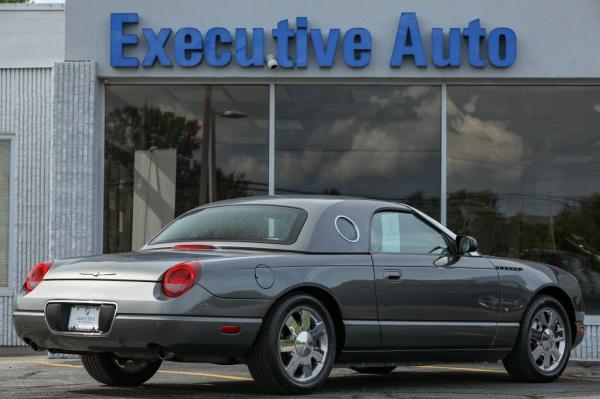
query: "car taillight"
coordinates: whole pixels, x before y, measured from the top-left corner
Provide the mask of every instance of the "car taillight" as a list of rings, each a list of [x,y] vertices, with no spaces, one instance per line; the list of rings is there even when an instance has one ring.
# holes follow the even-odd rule
[[[24,285],[24,289],[29,292],[33,291],[41,282],[44,278],[44,277],[52,266],[54,262],[50,260],[35,265],[28,273]]]
[[[165,295],[172,298],[181,296],[190,289],[191,289],[196,282],[201,270],[202,264],[197,261],[189,261],[191,262],[186,262],[175,265],[166,272],[162,282],[162,288]]]

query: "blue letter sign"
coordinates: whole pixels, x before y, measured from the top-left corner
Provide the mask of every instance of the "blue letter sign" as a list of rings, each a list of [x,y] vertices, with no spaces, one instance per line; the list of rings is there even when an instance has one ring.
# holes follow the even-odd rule
[[[228,29],[223,27],[206,27],[205,33],[196,27],[183,27],[177,30],[167,27],[138,27],[141,19],[137,13],[112,13],[110,25],[110,65],[115,68],[153,68],[159,65],[163,67],[197,68],[204,62],[210,67],[219,68],[227,67],[234,61],[238,68],[265,68],[266,49],[273,48],[278,65],[284,69],[332,68],[336,61],[341,62],[348,68],[367,68],[373,59],[373,39],[370,31],[363,27],[350,28],[344,32],[338,28],[311,28],[308,17],[298,16],[291,27],[288,19],[279,20],[271,32],[273,45],[265,45],[265,29],[261,27]],[[400,68],[407,65],[423,69],[431,65],[437,68],[459,68],[464,63],[473,68],[484,68],[488,65],[498,68],[508,68],[515,63],[517,56],[517,37],[514,31],[507,27],[495,27],[486,38],[486,29],[482,27],[479,19],[470,20],[466,27],[432,28],[430,36],[422,33],[415,12],[403,12],[400,16],[389,58],[389,67]],[[423,38],[431,37],[430,42],[424,42]],[[482,54],[483,42],[487,51]],[[145,52],[141,58],[140,50]]]
[[[411,13],[402,13],[400,19],[397,31],[394,47],[390,64],[391,67],[396,68],[401,66],[405,56],[410,56],[414,57],[414,62],[417,67],[426,67],[427,63],[423,45],[419,28],[415,13],[409,12]]]
[[[445,55],[446,51],[444,49],[444,36],[442,28],[434,28],[432,31],[432,59],[435,66],[440,68],[447,67],[459,67],[461,64],[461,32],[459,28],[451,28],[449,32],[447,56]]]
[[[184,68],[194,67],[200,64],[202,60],[202,51],[203,45],[201,32],[197,29],[188,27],[189,28],[183,28],[178,31],[175,36],[174,50],[176,63]]]
[[[487,45],[489,62],[494,66],[500,68],[505,68],[510,66],[516,61],[516,50],[517,40],[515,32],[508,28],[502,27],[504,28],[497,28],[491,31],[489,35]],[[502,55],[501,44],[503,40],[504,44],[504,55]]]
[[[344,60],[347,65],[353,68],[362,68],[366,66],[370,63],[372,42],[371,36],[369,31],[363,28],[352,28],[347,31],[344,36]]]
[[[139,60],[134,57],[124,57],[124,51],[125,45],[129,45],[134,46],[138,44],[138,36],[124,33],[125,24],[138,24],[139,18],[137,13],[113,13],[111,16],[111,47],[110,51],[111,66],[116,67],[130,67],[137,68],[139,65]]]
[[[166,44],[173,30],[169,28],[161,28],[157,35],[152,29],[143,29],[144,36],[148,44],[148,50],[142,64],[143,68],[149,68],[154,66],[156,59],[164,67],[171,67],[172,64],[165,50]]]

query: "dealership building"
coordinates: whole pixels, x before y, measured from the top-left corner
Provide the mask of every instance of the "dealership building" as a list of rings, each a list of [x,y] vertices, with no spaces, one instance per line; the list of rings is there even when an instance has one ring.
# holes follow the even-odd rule
[[[477,237],[484,254],[542,261],[563,268],[579,279],[586,301],[586,339],[573,353],[574,359],[600,359],[600,60],[599,3],[594,0],[506,0],[501,2],[414,0],[329,0],[201,1],[67,0],[66,5],[0,4],[0,341],[0,346],[21,346],[11,324],[12,303],[30,267],[41,260],[135,250],[176,216],[200,204],[235,197],[283,194],[325,194],[367,197],[407,203],[426,212],[456,232]]]

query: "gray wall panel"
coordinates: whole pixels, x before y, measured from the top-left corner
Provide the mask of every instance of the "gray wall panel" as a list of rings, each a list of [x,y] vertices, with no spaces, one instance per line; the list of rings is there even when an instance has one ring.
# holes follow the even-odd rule
[[[0,68],[52,67],[55,62],[64,60],[65,46],[65,19],[64,4],[0,4],[0,58]]]
[[[15,335],[12,329],[11,317],[13,297],[0,297],[0,346],[12,346],[21,345],[17,341],[18,338]]]
[[[35,68],[33,69],[0,69],[0,133],[14,135],[13,149],[16,153],[16,162],[11,171],[15,173],[14,200],[13,209],[15,252],[10,262],[12,272],[10,286],[14,290],[23,282],[27,272],[32,265],[49,257],[49,231],[50,213],[49,200],[51,191],[50,170],[52,128],[52,68]],[[4,346],[21,344],[13,333],[11,318],[13,297],[0,297],[0,345]]]
[[[481,78],[492,79],[515,78],[600,78],[600,52],[594,50],[591,44],[600,41],[600,25],[598,19],[600,4],[597,0],[506,0],[502,1],[456,0],[450,3],[437,0],[379,0],[375,1],[353,0],[270,0],[256,1],[220,0],[217,7],[206,1],[190,0],[66,0],[66,60],[97,60],[100,77],[148,77],[257,78],[327,78]],[[128,32],[136,32],[140,35],[141,28],[159,29],[167,26],[175,30],[188,26],[200,29],[203,34],[212,27],[221,26],[228,29],[260,27],[265,29],[265,54],[275,53],[271,32],[279,20],[288,19],[293,27],[297,16],[308,16],[309,28],[320,28],[323,32],[333,28],[342,28],[342,33],[350,28],[361,27],[369,29],[373,40],[371,64],[367,68],[353,69],[343,64],[341,44],[334,67],[330,69],[315,67],[314,56],[307,69],[271,70],[267,68],[241,68],[233,62],[225,68],[213,68],[203,62],[201,66],[192,68],[175,67],[171,68],[160,67],[131,69],[115,69],[110,66],[110,12],[138,12],[141,23],[136,27],[128,26]],[[435,68],[431,61],[431,29],[437,27],[447,30],[451,27],[465,28],[471,20],[479,18],[487,33],[497,27],[510,27],[517,35],[517,59],[514,65],[503,70],[489,66],[480,69],[469,66],[463,49],[463,65],[459,68]],[[428,68],[416,68],[410,60],[400,68],[392,69],[389,64],[401,12],[416,12],[428,60]],[[127,54],[142,57],[147,47],[141,37],[139,49],[128,48]]]
[[[593,324],[591,323],[586,326],[584,341],[579,346],[572,351],[571,355],[571,359],[576,360],[600,360],[600,325],[595,323]]]
[[[52,216],[50,224],[50,254],[54,257],[59,258],[97,254],[101,252],[99,220],[102,204],[98,192],[101,188],[101,160],[97,145],[96,95],[98,87],[95,64],[88,62],[77,62],[73,63],[56,63],[54,70],[54,105],[54,131],[53,156],[51,167],[53,179],[52,202]]]
[[[96,132],[97,113],[96,98],[98,92],[95,65],[90,62],[76,63],[57,63],[54,68],[30,69],[0,69],[0,133],[14,135],[13,145],[17,154],[14,168],[16,187],[14,187],[15,253],[11,263],[13,272],[11,284],[13,291],[22,283],[30,267],[41,260],[95,254],[101,251],[99,226],[98,222],[102,204],[99,192],[101,172],[100,166],[99,136]],[[22,345],[13,332],[11,318],[13,296],[0,297],[0,346]]]

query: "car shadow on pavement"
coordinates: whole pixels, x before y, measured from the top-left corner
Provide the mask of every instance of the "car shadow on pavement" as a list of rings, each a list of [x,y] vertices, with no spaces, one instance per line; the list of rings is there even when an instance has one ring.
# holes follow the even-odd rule
[[[469,385],[482,389],[489,385],[497,388],[497,384],[512,383],[510,377],[503,373],[487,373],[453,372],[449,373],[404,371],[400,370],[387,375],[368,375],[356,374],[337,376],[332,376],[324,386],[313,395],[317,397],[334,396],[347,392],[353,396],[361,392],[376,392],[387,393],[397,391],[405,392],[409,389],[413,394],[445,391],[459,388],[468,390]],[[258,386],[252,382],[240,381],[213,381],[205,383],[189,384],[174,383],[170,384],[150,382],[140,387],[132,388],[124,388],[106,387],[74,389],[69,393],[82,397],[87,396],[96,397],[152,398],[197,396],[220,397],[266,397],[275,398],[277,395],[268,395]],[[280,396],[287,398],[291,396]]]

